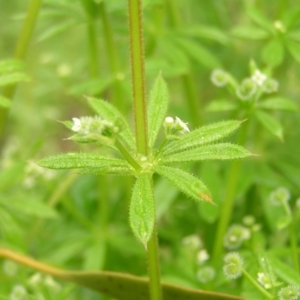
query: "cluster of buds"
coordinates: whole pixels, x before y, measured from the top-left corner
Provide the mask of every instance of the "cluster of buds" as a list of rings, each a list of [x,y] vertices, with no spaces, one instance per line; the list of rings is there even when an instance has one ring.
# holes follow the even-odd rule
[[[219,87],[223,87],[229,84],[235,91],[236,95],[240,100],[244,101],[248,100],[253,99],[256,94],[261,92],[269,94],[278,91],[278,82],[274,79],[269,77],[261,71],[252,63],[252,69],[250,78],[246,78],[239,84],[236,83],[235,80],[230,74],[223,70],[219,69],[214,70],[211,75],[211,80],[213,84]]]
[[[245,240],[249,240],[251,237],[251,233],[250,229],[249,229],[244,226],[237,224],[232,224],[234,225],[230,226],[224,238],[224,245],[227,249],[231,250],[238,249],[242,244]]]
[[[72,122],[64,122],[65,125],[75,133],[70,139],[80,143],[98,142],[102,144],[109,145],[114,143],[115,137],[118,132],[119,132],[119,128],[109,121],[101,119],[101,118],[97,116],[95,117],[90,117],[72,118]]]
[[[232,253],[228,253],[224,258],[224,264],[223,271],[225,275],[228,279],[235,279],[241,276],[243,271],[243,266],[244,262],[241,256],[236,252],[230,252]]]
[[[175,119],[171,117],[166,117],[163,125],[165,129],[165,132],[167,139],[175,139],[179,136],[189,132],[190,131],[187,125],[187,123],[184,123],[180,118],[176,117],[175,118]]]

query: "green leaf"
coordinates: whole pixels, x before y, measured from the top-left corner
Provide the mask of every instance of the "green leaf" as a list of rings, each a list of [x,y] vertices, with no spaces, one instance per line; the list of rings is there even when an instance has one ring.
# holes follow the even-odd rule
[[[248,8],[247,9],[247,13],[253,22],[260,26],[267,31],[272,34],[275,34],[276,32],[274,27],[273,26],[272,22],[271,22],[259,11],[251,7],[250,7]]]
[[[51,169],[56,169],[60,170],[65,169],[92,168],[98,168],[98,169],[110,167],[123,167],[126,162],[120,159],[112,158],[99,155],[87,153],[69,153],[49,157],[41,160],[37,162],[40,166]]]
[[[255,115],[256,119],[260,122],[263,127],[272,134],[276,136],[282,141],[283,141],[283,128],[281,124],[273,117],[269,114],[266,113],[262,111],[256,111],[254,115]]]
[[[154,144],[157,137],[159,131],[165,118],[169,102],[169,96],[167,86],[164,80],[160,74],[156,80],[150,94],[150,97],[148,107],[148,121],[149,143],[149,147],[152,148]]]
[[[210,102],[206,108],[206,111],[210,112],[214,112],[229,111],[234,110],[238,108],[237,104],[231,100],[225,99],[218,99],[210,101]]]
[[[286,43],[286,45],[290,53],[295,60],[299,63],[300,63],[300,43],[298,42],[293,41],[291,40],[287,40]]]
[[[85,168],[81,170],[80,169],[80,174],[86,174],[105,175],[125,176],[131,176],[135,174],[133,169],[129,166],[127,162],[124,161],[124,165],[122,167],[121,164],[117,166],[111,166],[113,165],[103,167],[101,168],[92,168],[94,167],[89,168]]]
[[[4,60],[0,61],[0,74],[10,73],[13,72],[20,71],[24,69],[24,63],[21,61],[13,59],[7,59],[9,60]]]
[[[55,210],[51,208],[44,203],[40,200],[36,199],[31,199],[27,197],[25,197],[20,194],[21,195],[17,195],[11,196],[10,195],[9,202],[7,198],[3,197],[0,198],[0,203],[1,201],[2,205],[13,210],[15,210],[27,215],[43,218],[54,218],[58,217],[58,215]]]
[[[202,38],[218,42],[224,45],[228,45],[230,41],[228,37],[224,32],[217,28],[215,27],[202,25],[193,25],[189,26],[185,25],[181,31],[183,32],[183,35],[188,35],[197,38]]]
[[[30,80],[29,76],[26,75],[26,74],[19,72],[13,72],[15,73],[10,73],[4,74],[0,76],[0,87],[2,86],[11,85],[20,82],[25,82]]]
[[[284,48],[282,42],[278,39],[273,39],[270,41],[263,47],[261,55],[263,60],[268,66],[275,67],[279,66],[282,62],[284,57]]]
[[[154,169],[155,172],[169,180],[172,183],[182,192],[193,199],[197,201],[203,201],[212,202],[211,195],[208,189],[201,180],[182,170],[176,168],[164,166],[156,166]]]
[[[228,121],[224,121],[215,123],[201,127],[188,133],[181,136],[179,140],[175,140],[166,145],[163,151],[164,155],[168,155],[172,153],[177,153],[186,150],[186,149],[198,147],[209,143],[217,141],[227,136],[237,130],[242,122],[235,120],[230,120]]]
[[[148,279],[136,276],[116,272],[102,271],[91,271],[87,272],[77,271],[67,271],[42,263],[31,258],[0,247],[0,257],[11,259],[19,263],[30,267],[36,270],[53,276],[60,279],[72,282],[76,284],[90,289],[97,292],[119,300],[150,300],[149,291],[149,283]],[[185,299],[192,300],[242,300],[245,298],[237,296],[220,293],[189,288],[163,282],[162,283],[162,289],[164,297],[164,300],[181,300]]]
[[[99,10],[99,4],[98,4],[93,0],[81,0],[81,2],[86,11],[87,15],[88,15],[92,18],[96,18],[98,14]]]
[[[137,179],[134,186],[131,200],[130,205],[130,224],[135,236],[144,244],[145,248],[152,234],[154,226],[155,220],[155,212],[153,191],[152,186],[151,179],[150,175],[146,174],[141,174]]]
[[[269,35],[269,33],[264,30],[263,29],[252,26],[239,26],[232,29],[231,33],[234,37],[249,40],[261,40],[266,39]]]
[[[214,55],[208,50],[199,43],[195,41],[186,39],[187,38],[176,38],[174,40],[180,48],[182,48],[189,56],[195,60],[200,64],[208,68],[209,69],[214,69],[220,67],[221,65],[216,56]]]
[[[119,134],[130,147],[133,151],[136,148],[135,139],[130,128],[128,123],[121,113],[111,104],[106,101],[99,99],[88,97],[87,98],[90,106],[101,118],[105,119],[114,123],[116,123],[115,125],[120,127],[121,132]]]
[[[1,94],[0,97],[0,106],[7,108],[8,108],[12,105],[11,101],[7,98],[2,96]]]
[[[242,147],[234,144],[226,143],[220,143],[218,144],[210,145],[206,145],[196,148],[191,149],[178,153],[170,154],[167,156],[161,158],[161,163],[180,162],[196,161],[213,160],[227,160],[240,158],[244,158],[253,155],[249,151]]]
[[[291,267],[287,265],[289,264],[284,263],[273,255],[274,254],[268,253],[268,259],[270,262],[276,275],[282,280],[289,284],[298,286],[300,281],[300,277],[298,273],[294,270],[296,269]]]
[[[266,109],[275,110],[281,110],[286,111],[297,112],[298,110],[298,108],[296,104],[291,100],[287,98],[281,97],[271,97],[257,103],[257,107]]]

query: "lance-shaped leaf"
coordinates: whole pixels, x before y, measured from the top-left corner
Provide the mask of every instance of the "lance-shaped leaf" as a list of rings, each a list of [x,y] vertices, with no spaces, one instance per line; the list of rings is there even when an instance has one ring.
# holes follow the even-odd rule
[[[24,69],[24,64],[22,61],[13,59],[7,59],[9,60],[4,60],[0,61],[0,74],[10,73],[13,72],[20,71]]]
[[[153,231],[155,220],[155,214],[154,199],[152,187],[151,179],[150,175],[146,174],[141,174],[137,179],[134,186],[130,206],[130,224],[133,231],[136,236],[144,245],[146,247],[147,243],[150,238]]]
[[[0,96],[0,106],[7,108],[11,106],[11,102],[8,98],[4,97],[1,95]]]
[[[10,85],[23,81],[29,81],[30,79],[31,78],[24,73],[18,72],[13,72],[15,73],[10,73],[4,74],[0,76],[0,86]]]
[[[120,159],[103,156],[94,154],[84,153],[68,153],[66,154],[58,155],[45,158],[37,162],[40,166],[51,169],[56,169],[60,170],[65,169],[70,169],[91,168],[98,168],[119,167],[130,166],[126,161]]]
[[[128,123],[121,113],[118,110],[118,109],[111,104],[106,101],[99,99],[88,97],[88,102],[92,109],[102,118],[109,121],[113,122],[116,126],[120,127],[120,135],[123,139],[130,147],[130,148],[134,150],[135,148],[135,139],[130,128]]]
[[[217,141],[227,136],[239,128],[241,121],[233,120],[224,121],[211,124],[192,131],[180,137],[181,139],[170,142],[163,150],[164,154],[168,155],[172,153],[177,153],[183,151],[187,149],[198,147],[202,145]]]
[[[104,294],[112,298],[122,300],[150,300],[149,289],[149,280],[145,278],[117,272],[103,271],[66,271],[41,262],[24,255],[16,253],[8,249],[0,248],[0,258],[4,258],[12,260],[18,263],[63,280],[69,281],[92,290],[99,293]],[[162,289],[164,297],[164,300],[181,300],[185,299],[194,300],[243,300],[243,297],[195,289],[182,287],[177,285],[166,283],[162,283]]]
[[[149,147],[152,148],[157,137],[159,130],[161,127],[166,114],[169,102],[169,96],[167,86],[164,80],[160,74],[156,80],[150,94],[150,97],[148,107],[148,121],[149,143]]]
[[[124,165],[122,167],[121,164],[117,166],[112,166],[112,165],[100,168],[85,168],[81,170],[80,169],[80,174],[86,174],[105,175],[125,176],[131,176],[135,174],[134,170],[131,168],[130,168],[128,164],[124,161]]]
[[[262,111],[256,111],[255,114],[255,116],[264,128],[272,134],[276,136],[282,141],[283,141],[283,128],[281,124],[272,116]]]
[[[164,166],[156,166],[154,169],[158,174],[166,178],[178,188],[183,193],[197,201],[202,200],[209,202],[212,202],[211,195],[208,189],[201,180],[182,170],[176,168]]]
[[[191,149],[178,153],[171,154],[162,158],[161,161],[162,163],[179,162],[197,161],[212,160],[227,160],[240,158],[244,158],[253,155],[249,151],[242,147],[238,145],[227,143],[220,143],[212,145],[207,145],[197,148]]]
[[[273,110],[281,110],[295,112],[299,111],[297,106],[294,102],[287,98],[281,97],[272,97],[267,99],[266,99],[257,103],[257,106],[261,108]]]

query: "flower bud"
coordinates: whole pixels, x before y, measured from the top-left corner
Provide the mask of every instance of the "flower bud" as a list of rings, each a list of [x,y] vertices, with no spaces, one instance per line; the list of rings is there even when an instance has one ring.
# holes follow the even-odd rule
[[[230,279],[235,279],[241,276],[242,275],[243,267],[242,269],[243,264],[243,260],[241,256],[238,253],[234,252],[230,252],[232,253],[228,253],[224,258],[224,262],[225,262],[223,269],[225,276]]]
[[[229,80],[228,73],[223,70],[219,69],[215,69],[211,74],[211,80],[215,86],[222,87],[227,85]]]
[[[257,89],[257,85],[255,81],[250,78],[245,78],[247,79],[244,79],[236,91],[236,95],[237,95],[239,99],[244,100],[248,100],[256,93]]]
[[[292,285],[290,285],[286,287],[279,290],[278,295],[279,300],[295,300],[299,299],[300,295],[300,288],[298,286]]]

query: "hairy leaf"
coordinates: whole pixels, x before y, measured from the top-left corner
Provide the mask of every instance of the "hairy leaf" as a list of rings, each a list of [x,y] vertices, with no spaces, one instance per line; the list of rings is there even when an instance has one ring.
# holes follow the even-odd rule
[[[106,101],[99,99],[88,97],[88,102],[92,109],[102,118],[112,122],[117,126],[119,126],[121,131],[120,135],[129,146],[134,150],[135,148],[135,139],[130,128],[128,123],[121,113],[111,104]]]
[[[153,147],[159,131],[165,118],[169,102],[169,96],[167,86],[164,80],[160,74],[157,78],[151,91],[150,96],[148,107],[148,121],[149,143],[149,148]]]
[[[134,175],[134,171],[124,160],[124,166],[118,165],[120,166],[108,166],[101,168],[85,168],[81,170],[80,171],[81,174],[87,174],[104,175],[108,175],[125,176],[129,176]]]
[[[154,199],[152,187],[151,179],[150,175],[146,174],[141,174],[137,179],[134,186],[131,200],[130,205],[130,224],[133,231],[136,237],[143,243],[145,248],[147,243],[150,238],[153,231],[155,220],[155,216]]]
[[[113,158],[103,156],[94,154],[86,153],[69,153],[49,157],[41,160],[37,162],[40,166],[51,169],[67,169],[90,168],[97,168],[102,169],[100,168],[115,167],[124,167],[124,165],[130,166],[124,160]]]
[[[177,153],[188,149],[197,147],[213,142],[217,141],[227,136],[239,128],[241,121],[229,120],[230,121],[225,121],[214,123],[210,125],[204,126],[190,132],[180,137],[180,139],[171,142],[163,149],[163,153],[166,155],[173,153]]]
[[[162,158],[161,161],[162,163],[177,162],[200,161],[209,160],[227,160],[240,158],[244,158],[253,155],[249,151],[242,147],[238,145],[227,143],[220,143],[218,144],[210,145],[206,145],[198,148],[194,148],[178,153],[171,154]]]
[[[154,169],[158,174],[168,179],[172,183],[181,191],[188,196],[192,198],[197,201],[203,201],[212,202],[211,195],[208,189],[201,180],[197,178],[182,170],[176,168],[164,166],[156,166]]]
[[[272,134],[276,136],[281,140],[283,140],[283,128],[281,124],[272,116],[262,111],[256,111],[255,114],[255,116],[260,123],[261,123],[264,128]]]
[[[149,283],[148,279],[143,278],[127,274],[105,271],[88,271],[84,272],[80,271],[66,271],[40,262],[24,255],[18,254],[5,248],[0,248],[0,257],[7,258],[36,270],[53,276],[54,277],[69,281],[97,292],[120,300],[150,300],[149,291]],[[189,288],[167,283],[162,283],[162,288],[164,300],[243,300],[244,298],[237,296]]]

